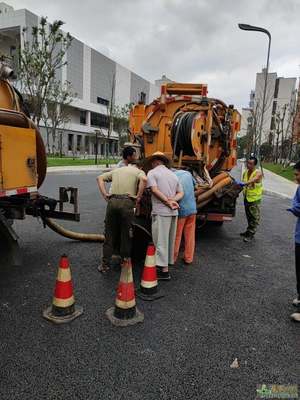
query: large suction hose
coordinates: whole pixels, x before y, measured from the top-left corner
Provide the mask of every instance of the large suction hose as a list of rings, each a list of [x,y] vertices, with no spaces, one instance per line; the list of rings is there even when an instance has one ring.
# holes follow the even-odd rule
[[[210,189],[204,193],[200,194],[197,199],[197,202],[200,203],[207,199],[218,190],[232,183],[232,178],[228,176],[229,177],[227,177],[219,182]]]
[[[227,173],[227,177],[224,178],[220,180],[210,189],[205,192],[200,194],[197,198],[197,208],[200,209],[202,208],[211,201],[214,197],[216,192],[226,186],[232,183],[232,179]]]
[[[103,243],[105,239],[105,236],[101,234],[90,234],[74,232],[64,228],[60,225],[55,222],[51,219],[47,218],[44,218],[43,220],[47,226],[55,232],[65,237],[70,239],[88,242],[98,242]]]
[[[197,203],[197,209],[201,209],[202,208],[212,200],[213,196],[213,194],[211,197],[200,203]]]
[[[216,184],[229,176],[230,175],[226,172],[222,172],[212,179],[212,185],[213,186],[204,188],[200,186],[201,187],[196,187],[195,194],[196,198],[200,195],[206,192],[207,192],[208,189],[212,189]]]

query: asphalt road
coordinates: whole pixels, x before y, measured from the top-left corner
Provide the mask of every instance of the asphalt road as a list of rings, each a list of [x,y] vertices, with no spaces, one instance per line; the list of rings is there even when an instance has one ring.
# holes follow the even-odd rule
[[[172,281],[160,285],[167,297],[152,303],[137,302],[145,316],[144,324],[122,329],[113,327],[104,315],[106,309],[113,305],[118,277],[118,272],[112,272],[104,278],[96,269],[101,253],[100,245],[73,242],[60,237],[30,217],[16,226],[24,253],[24,267],[0,266],[0,400],[76,400],[136,399],[151,400],[163,399],[246,400],[255,399],[257,384],[297,384],[300,376],[299,325],[290,321],[289,316],[293,310],[291,303],[294,295],[293,237],[294,219],[286,211],[288,201],[265,196],[262,207],[262,223],[254,243],[244,244],[238,234],[246,227],[242,204],[239,202],[236,219],[220,228],[208,227],[198,233],[196,258],[193,266],[172,269]],[[54,175],[49,175],[42,189],[45,194],[54,195],[59,184],[79,186],[82,218],[80,225],[73,223],[65,224],[81,231],[95,232],[103,230],[104,204],[97,192],[94,173]],[[77,303],[84,307],[84,314],[70,325],[54,326],[42,318],[42,310],[50,304],[59,258],[63,252],[70,256]],[[241,367],[235,369],[229,368],[236,357]]]

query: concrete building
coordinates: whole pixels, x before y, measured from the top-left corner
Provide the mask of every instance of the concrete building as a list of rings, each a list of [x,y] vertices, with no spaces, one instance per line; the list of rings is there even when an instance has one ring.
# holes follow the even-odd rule
[[[141,95],[148,102],[159,96],[160,90],[159,86],[155,85],[78,40],[74,37],[72,43],[66,54],[67,65],[59,72],[59,78],[63,83],[67,81],[71,83],[73,91],[77,94],[77,98],[72,102],[70,109],[70,122],[62,129],[61,144],[63,154],[95,154],[96,149],[95,140],[95,130],[99,130],[98,155],[105,155],[109,145],[110,154],[115,154],[117,150],[118,135],[114,131],[109,141],[106,140],[108,128],[108,109],[113,90],[112,86],[115,81],[114,100],[115,104],[121,106],[138,101]],[[30,35],[31,28],[39,24],[39,17],[26,9],[15,10],[5,3],[0,3],[0,55],[14,56],[18,48],[23,46],[21,34],[23,28],[27,28],[28,35]],[[42,133],[45,139],[45,129],[41,126]]]
[[[251,126],[252,122],[252,109],[250,108],[242,108],[241,121],[241,128],[239,133],[239,137],[242,137],[249,133],[249,127]]]
[[[268,73],[267,82],[267,87],[265,103],[265,107],[262,137],[262,143],[267,141],[271,143],[273,142],[276,126],[276,117],[277,113],[281,118],[284,112],[284,108],[290,109],[294,105],[296,97],[296,78],[288,78],[278,77],[276,72]],[[261,73],[257,73],[256,78],[255,92],[254,97],[253,112],[258,122],[258,127],[261,116],[263,100],[263,94],[266,70],[264,68]],[[288,130],[291,135],[292,125],[289,120],[288,112],[286,112],[286,116],[284,120],[284,130]]]
[[[292,127],[293,125],[290,120],[290,111],[295,105],[297,91],[296,90],[296,78],[288,78],[278,77],[276,72],[272,72],[268,74],[264,116],[262,136],[262,143],[267,142],[274,143],[275,132],[276,128],[276,115],[283,116],[284,108],[286,108],[286,115],[284,121],[284,131],[287,131],[288,136],[292,134]],[[260,125],[263,100],[263,94],[266,70],[264,68],[261,73],[257,73],[256,78],[255,90],[251,90],[250,94],[249,107],[242,109],[242,116],[240,137],[244,135],[248,132],[249,125],[256,123],[259,130]]]
[[[253,90],[252,89],[250,93],[249,108],[254,109],[254,103],[255,95],[255,91]]]

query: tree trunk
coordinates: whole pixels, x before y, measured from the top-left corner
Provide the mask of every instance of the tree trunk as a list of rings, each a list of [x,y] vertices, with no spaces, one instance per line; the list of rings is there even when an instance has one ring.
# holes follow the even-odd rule
[[[46,146],[47,152],[49,155],[50,151],[50,144],[49,142],[50,134],[49,130],[46,126]]]
[[[276,145],[275,156],[275,162],[277,165],[278,161],[278,159],[279,153],[278,155],[279,151],[279,133],[277,133]]]

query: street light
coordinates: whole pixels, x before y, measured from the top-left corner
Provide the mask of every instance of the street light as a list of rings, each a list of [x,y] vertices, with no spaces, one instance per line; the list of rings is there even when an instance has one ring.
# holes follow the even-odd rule
[[[99,164],[98,163],[98,140],[99,136],[97,135],[101,132],[99,130],[95,130],[95,165]]]
[[[261,143],[262,137],[263,123],[265,108],[265,103],[267,84],[268,74],[269,68],[270,46],[271,48],[271,35],[269,31],[263,28],[246,24],[238,24],[238,26],[241,30],[252,31],[260,32],[264,33],[268,36],[269,42],[268,44],[267,61],[265,79],[264,85],[263,98],[262,111],[260,125],[260,129],[258,141],[258,146],[257,157],[259,161],[260,166],[261,164],[261,159],[260,153]]]

